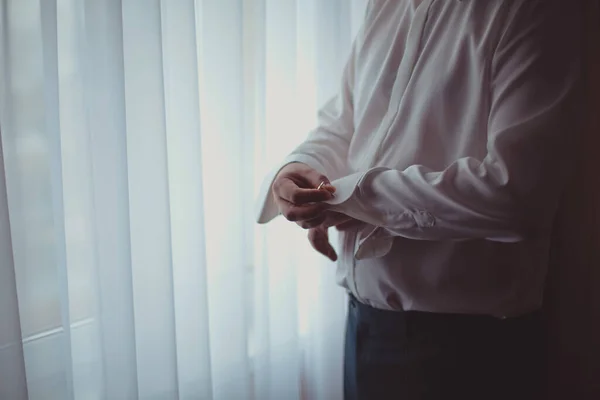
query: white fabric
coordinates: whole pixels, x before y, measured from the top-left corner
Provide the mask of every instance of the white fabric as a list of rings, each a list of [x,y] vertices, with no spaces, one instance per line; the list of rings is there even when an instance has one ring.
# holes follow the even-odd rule
[[[333,94],[366,5],[363,0],[162,0],[1,0],[0,113],[2,156],[0,166],[0,399],[99,399],[342,399],[342,357],[345,292],[334,287],[334,266],[311,251],[304,232],[286,225],[256,226],[252,209],[260,181],[277,156],[293,149],[316,120],[315,109]]]
[[[365,226],[342,237],[337,280],[360,300],[377,308],[466,313],[478,313],[505,316],[519,315],[541,306],[552,222],[572,162],[572,137],[577,133],[576,90],[579,74],[579,27],[581,22],[579,6],[559,0],[475,1],[371,1],[364,26],[350,56],[338,95],[321,110],[318,127],[283,163],[304,162],[329,177],[337,191],[330,208],[364,222]],[[268,195],[272,174],[266,179],[259,202],[258,222],[267,222],[279,213]]]
[[[18,308],[14,264],[12,254],[12,242],[10,234],[10,227],[7,203],[5,179],[4,174],[2,144],[0,140],[0,313],[2,320],[0,327],[0,399],[15,399],[26,398],[27,393],[21,329]]]

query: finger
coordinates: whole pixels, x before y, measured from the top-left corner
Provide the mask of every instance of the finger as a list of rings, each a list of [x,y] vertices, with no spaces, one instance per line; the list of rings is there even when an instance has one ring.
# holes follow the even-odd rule
[[[335,226],[337,230],[341,232],[345,232],[353,229],[359,226],[360,225],[360,221],[353,219],[350,220]]]
[[[296,182],[298,186],[307,189],[316,188],[331,193],[333,199],[336,188],[332,185],[330,181],[326,176],[321,174],[314,170],[313,170],[303,175],[291,175],[290,178],[292,181]]]
[[[306,229],[311,229],[317,227],[322,224],[325,220],[326,219],[326,215],[322,214],[322,215],[316,218],[310,219],[311,220],[301,221],[297,222],[297,223],[301,228]]]
[[[282,178],[276,182],[275,191],[279,197],[293,204],[298,205],[320,202],[331,200],[333,196],[330,191],[326,190],[308,189],[300,188],[293,180],[286,178]]]
[[[324,227],[327,228],[340,225],[353,220],[354,219],[350,217],[341,213],[329,212],[327,218],[323,224]]]
[[[323,187],[327,186],[331,186],[330,180],[324,175],[319,173],[315,170],[312,170],[301,177],[301,179],[306,182],[308,188],[317,188],[321,184],[325,185]]]
[[[309,231],[309,240],[313,248],[318,252],[326,256],[332,261],[337,261],[337,255],[335,251],[329,242],[328,237],[327,231],[320,228],[316,228]]]
[[[321,245],[319,245],[319,252],[324,255],[332,261],[334,262],[337,261],[338,257],[334,249],[328,241],[327,241]]]
[[[326,205],[322,203],[315,204],[302,206],[297,206],[288,202],[282,199],[279,204],[281,212],[286,219],[293,222],[304,221],[312,220],[321,216],[324,212],[326,208]]]
[[[335,193],[337,189],[333,186],[330,184],[324,184],[326,185],[322,186],[322,189],[326,190],[333,194],[334,193]]]
[[[332,193],[326,190],[309,189],[305,189],[297,188],[291,195],[290,202],[297,205],[302,205],[307,204],[327,201],[332,199],[333,197]]]

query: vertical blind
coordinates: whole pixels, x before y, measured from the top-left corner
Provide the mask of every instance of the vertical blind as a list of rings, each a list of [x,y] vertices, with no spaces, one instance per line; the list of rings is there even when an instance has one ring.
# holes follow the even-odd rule
[[[316,125],[316,109],[335,92],[352,39],[361,23],[365,0],[0,0],[0,147],[0,399],[340,399],[345,293],[334,285],[334,265],[312,252],[302,229],[280,220],[267,227],[254,225],[254,201],[262,178]]]

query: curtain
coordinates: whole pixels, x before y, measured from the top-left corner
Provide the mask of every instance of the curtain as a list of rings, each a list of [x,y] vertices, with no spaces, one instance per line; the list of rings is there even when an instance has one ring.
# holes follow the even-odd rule
[[[317,107],[335,92],[353,36],[361,23],[365,0],[0,0],[0,318],[0,399],[341,399],[345,293],[334,285],[334,266],[311,250],[303,230],[282,220],[265,227],[254,225],[254,200],[263,177],[315,126]]]

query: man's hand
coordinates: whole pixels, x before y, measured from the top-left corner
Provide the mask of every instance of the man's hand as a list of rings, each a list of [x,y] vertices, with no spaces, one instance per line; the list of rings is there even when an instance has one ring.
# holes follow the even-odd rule
[[[331,200],[335,189],[330,184],[329,180],[317,171],[305,164],[299,163],[291,163],[284,167],[279,173],[275,179],[273,185],[272,190],[275,201],[280,211],[287,220],[295,222],[303,228],[308,229],[321,225],[325,220],[326,216],[324,213],[328,206],[324,201]],[[317,189],[322,182],[326,183],[321,189]]]
[[[333,261],[337,261],[337,255],[329,241],[328,230],[331,227],[335,227],[340,231],[346,231],[357,227],[361,222],[343,214],[326,211],[325,214],[325,218],[322,224],[309,230],[308,238],[313,248]]]

